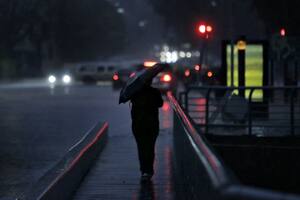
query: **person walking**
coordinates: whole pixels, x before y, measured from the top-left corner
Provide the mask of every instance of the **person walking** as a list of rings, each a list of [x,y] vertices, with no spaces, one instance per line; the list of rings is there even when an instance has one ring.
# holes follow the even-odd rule
[[[132,124],[132,131],[134,135],[137,144],[138,154],[140,166],[141,176],[141,180],[144,181],[151,180],[154,173],[153,165],[155,157],[155,144],[157,137],[159,133],[159,107],[162,107],[163,101],[160,91],[158,89],[151,87],[152,80],[144,84],[143,88],[133,96],[131,100],[132,106],[131,110]]]

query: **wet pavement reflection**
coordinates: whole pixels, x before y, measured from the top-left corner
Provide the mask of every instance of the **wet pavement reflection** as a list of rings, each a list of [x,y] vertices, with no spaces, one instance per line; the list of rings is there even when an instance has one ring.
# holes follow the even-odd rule
[[[152,180],[148,181],[141,181],[140,183],[140,187],[138,195],[136,199],[134,198],[132,199],[137,200],[155,200],[157,199],[156,196],[154,185]]]
[[[117,127],[111,127],[109,134],[110,135],[108,144],[85,179],[74,198],[75,200],[98,199],[112,199],[155,200],[159,199],[170,200],[174,199],[174,192],[172,179],[173,138],[172,140],[173,132],[173,121],[172,110],[168,102],[165,102],[160,112],[160,130],[155,149],[156,156],[154,166],[155,173],[151,181],[145,183],[140,181],[140,174],[136,144],[130,128],[115,129]],[[131,124],[129,113],[123,112],[125,113],[119,113],[118,120],[129,125]]]

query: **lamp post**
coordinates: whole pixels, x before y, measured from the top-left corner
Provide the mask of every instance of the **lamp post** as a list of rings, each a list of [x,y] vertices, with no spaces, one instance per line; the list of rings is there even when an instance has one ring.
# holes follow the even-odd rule
[[[246,39],[243,35],[238,41],[237,45],[238,51],[238,81],[239,87],[244,87],[245,85],[245,70],[246,64],[245,60],[246,50]],[[245,91],[244,89],[240,89],[239,92],[239,96],[245,97]]]

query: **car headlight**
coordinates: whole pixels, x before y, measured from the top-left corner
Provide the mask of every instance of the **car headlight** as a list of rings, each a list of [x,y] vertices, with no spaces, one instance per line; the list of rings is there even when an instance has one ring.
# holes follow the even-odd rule
[[[63,83],[68,84],[71,82],[71,77],[68,75],[64,75],[62,79]]]
[[[56,82],[56,77],[52,75],[51,74],[48,78],[49,83],[53,83],[52,84]]]

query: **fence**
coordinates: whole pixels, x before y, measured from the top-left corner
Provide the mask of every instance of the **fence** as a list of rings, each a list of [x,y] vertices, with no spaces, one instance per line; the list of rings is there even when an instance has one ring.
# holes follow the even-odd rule
[[[176,195],[176,199],[210,199],[215,200],[219,199],[242,200],[277,200],[282,199],[291,200],[295,200],[299,199],[299,196],[283,192],[278,192],[271,190],[245,185],[239,181],[231,169],[226,164],[227,160],[223,161],[216,150],[206,138],[207,135],[199,134],[186,114],[173,95],[169,92],[167,97],[174,111],[174,171],[175,175],[174,178]],[[245,158],[242,150],[238,147],[232,151],[236,153],[241,153],[240,156],[233,155],[239,166],[244,164],[246,162],[241,162],[240,158]],[[250,172],[251,176],[257,178],[257,171]],[[297,173],[290,173],[295,177],[299,177]],[[295,169],[299,170],[299,165],[295,164]],[[278,160],[278,157],[271,157],[274,159]],[[257,153],[252,151],[251,150],[250,154]],[[232,153],[227,150],[226,153]],[[298,155],[297,151],[296,153],[292,155]],[[250,157],[245,157],[249,160]],[[290,156],[292,154],[286,154]],[[281,182],[285,184],[287,182]]]
[[[186,91],[179,94],[179,101],[192,121],[199,130],[207,134],[212,133],[218,135],[245,135],[268,136],[277,136],[290,135],[294,136],[298,134],[300,129],[300,87],[228,87],[218,86],[216,87],[189,87]]]

